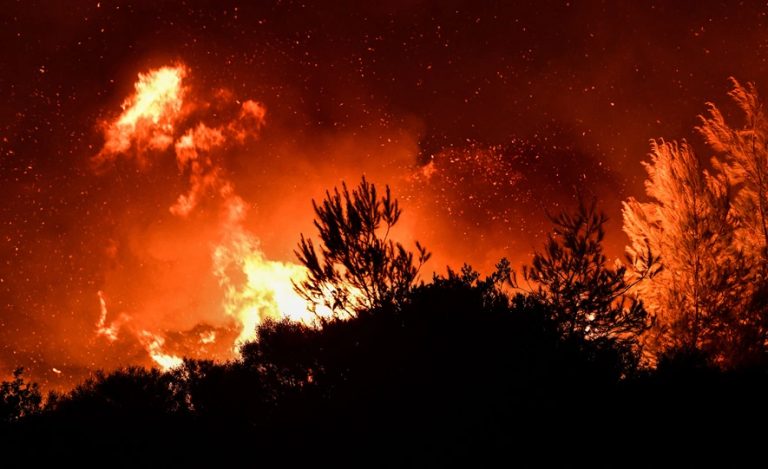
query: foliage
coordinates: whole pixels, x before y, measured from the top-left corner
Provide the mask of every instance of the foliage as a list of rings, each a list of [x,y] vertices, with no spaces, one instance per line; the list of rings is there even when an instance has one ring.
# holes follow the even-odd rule
[[[732,193],[730,217],[734,233],[733,242],[744,257],[749,270],[745,283],[748,287],[746,295],[750,300],[743,305],[741,310],[731,318],[725,353],[731,362],[752,362],[764,360],[766,353],[765,346],[768,342],[768,268],[768,119],[755,85],[751,82],[744,86],[732,78],[733,89],[728,93],[743,115],[741,126],[733,126],[727,123],[722,113],[714,104],[710,103],[708,116],[701,116],[702,124],[698,129],[715,153],[711,164],[736,190]]]
[[[709,111],[697,129],[715,154],[711,161],[713,172],[707,172],[687,144],[653,142],[650,162],[645,165],[650,178],[646,181],[646,191],[651,200],[645,204],[630,198],[624,205],[624,230],[630,238],[628,252],[637,254],[651,248],[661,256],[664,272],[653,280],[641,282],[637,290],[648,306],[659,318],[658,327],[648,337],[660,354],[667,348],[685,350],[702,349],[713,362],[723,366],[736,366],[765,360],[768,341],[768,210],[768,121],[754,83],[743,86],[732,78],[733,88],[729,94],[743,115],[743,125],[730,125],[716,105],[708,103]]]
[[[742,111],[744,124],[740,127],[733,127],[727,123],[722,113],[714,103],[708,103],[709,116],[701,116],[702,125],[697,128],[717,156],[713,158],[713,166],[738,190],[733,194],[731,212],[736,233],[734,240],[745,254],[760,261],[761,275],[764,276],[768,258],[768,120],[765,113],[755,85],[751,83],[744,86],[732,78],[733,89],[728,94]]]
[[[651,161],[645,164],[649,179],[645,182],[649,202],[640,202],[632,198],[624,203],[624,230],[631,240],[627,250],[630,255],[641,256],[649,250],[660,256],[663,269],[659,274],[638,283],[637,291],[651,312],[657,316],[656,328],[646,338],[649,345],[659,354],[668,348],[705,349],[715,360],[723,356],[722,348],[732,315],[742,308],[749,269],[743,257],[732,242],[734,235],[730,217],[730,186],[721,176],[707,173],[689,145],[663,142],[652,142]],[[637,279],[644,274],[644,269],[633,266]]]
[[[101,419],[127,416],[134,418],[153,417],[182,409],[182,403],[177,401],[173,388],[172,376],[155,369],[147,369],[136,365],[107,373],[99,371],[64,396],[58,397],[54,410],[61,413]]]
[[[401,244],[389,239],[390,231],[398,221],[402,212],[387,185],[385,193],[380,198],[375,186],[363,178],[360,184],[350,192],[344,183],[340,192],[336,187],[320,204],[312,201],[316,217],[315,224],[321,242],[317,249],[312,241],[302,235],[296,254],[299,260],[308,270],[308,278],[295,285],[296,290],[312,305],[323,305],[336,314],[354,316],[360,311],[392,304],[400,304],[415,285],[420,267],[429,259],[430,255],[417,241],[416,246],[416,257]]]
[[[628,373],[619,343],[585,338],[582,334],[562,335],[563,325],[553,305],[532,294],[509,297],[503,288],[510,275],[509,263],[501,261],[495,272],[485,278],[468,266],[413,288],[401,305],[388,304],[346,320],[328,320],[316,327],[285,321],[260,324],[256,341],[242,346],[242,359],[224,363],[190,359],[170,373],[130,368],[96,376],[58,400],[41,415],[14,424],[4,441],[24,450],[16,465],[43,465],[86,456],[98,464],[119,458],[121,465],[195,466],[222,464],[359,464],[376,454],[375,465],[396,465],[405,461],[444,466],[459,462],[488,464],[532,458],[543,465],[595,464],[595,453],[578,451],[597,439],[609,447],[634,451],[627,441],[644,441],[650,423],[681,412],[701,413],[716,408],[724,392],[739,396],[737,402],[762,403],[768,384],[762,372],[740,380],[702,363],[695,351],[663,357],[659,372]],[[539,449],[542,441],[571,451],[543,456]],[[699,427],[683,419],[674,430],[694,430]],[[47,451],[27,451],[42,446]]]
[[[625,280],[626,267],[622,265],[609,266],[603,250],[605,215],[597,211],[595,203],[586,206],[582,201],[574,214],[563,212],[551,218],[555,226],[553,232],[549,234],[543,251],[535,253],[531,265],[523,268],[523,276],[529,287],[531,296],[547,305],[562,334],[567,338],[576,335],[591,340],[609,340],[631,348],[636,344],[638,335],[650,327],[651,319],[638,299],[627,294],[632,285]],[[653,275],[656,271],[655,260],[651,254],[647,252],[647,276]]]
[[[3,381],[0,385],[0,420],[7,422],[12,422],[37,413],[40,409],[42,397],[37,383],[24,380],[23,375],[24,369],[20,367],[14,370],[12,381]]]
[[[464,264],[461,269],[457,272],[448,267],[446,276],[434,275],[432,285],[436,288],[442,288],[448,290],[456,288],[462,288],[474,291],[481,296],[481,303],[487,307],[498,303],[506,305],[509,300],[504,290],[504,286],[511,281],[512,271],[511,265],[507,258],[502,258],[496,266],[496,269],[489,275],[482,279],[479,272],[475,271],[470,265]]]

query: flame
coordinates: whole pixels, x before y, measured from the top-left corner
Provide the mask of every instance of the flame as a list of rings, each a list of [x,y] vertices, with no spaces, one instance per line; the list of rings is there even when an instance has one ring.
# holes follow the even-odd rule
[[[154,362],[159,366],[162,371],[167,371],[174,368],[180,367],[183,363],[182,358],[169,354],[163,352],[163,347],[165,343],[165,339],[162,337],[145,330],[142,330],[140,334],[139,338]]]
[[[122,103],[123,112],[112,123],[104,124],[105,143],[101,151],[94,157],[97,163],[114,160],[118,155],[127,153],[135,144],[140,162],[144,153],[149,150],[163,150],[169,147],[173,142],[174,127],[182,112],[184,93],[182,82],[187,73],[187,68],[181,65],[163,67],[138,76],[138,80],[134,86],[135,93]]]
[[[210,331],[204,332],[200,334],[200,343],[204,345],[211,344],[215,342],[216,340],[216,332],[212,330]]]
[[[235,101],[229,92],[220,92],[217,99],[239,104],[229,119],[214,125],[201,119],[191,119],[189,110],[207,107],[192,98],[196,97],[182,83],[190,71],[183,65],[163,67],[138,75],[134,94],[124,101],[122,113],[112,122],[104,124],[105,145],[94,158],[96,163],[110,162],[121,156],[134,157],[140,164],[152,157],[162,157],[171,148],[179,173],[187,179],[187,188],[168,209],[172,215],[186,220],[202,204],[217,203],[219,208],[218,237],[211,243],[212,275],[217,281],[222,293],[221,309],[222,319],[233,318],[240,327],[232,348],[234,354],[244,342],[254,339],[257,326],[267,318],[278,319],[284,318],[311,323],[316,317],[302,297],[294,291],[293,284],[307,277],[304,267],[293,263],[269,260],[262,250],[258,237],[247,229],[248,204],[236,191],[221,162],[222,155],[227,148],[245,143],[249,138],[256,138],[265,123],[266,108],[255,100]],[[153,361],[165,370],[178,366],[182,363],[181,357],[165,352],[167,336],[151,331],[149,325],[136,323],[131,330]],[[97,333],[114,342],[125,319],[107,325],[107,309],[104,294],[99,290],[100,314],[97,324]],[[207,345],[216,341],[216,334],[212,331],[200,336],[199,343]]]
[[[100,289],[97,293],[100,306],[100,315],[96,327],[97,331],[97,335],[101,335],[114,342],[117,338],[117,334],[119,326],[114,322],[107,326],[106,321],[108,313],[106,301],[103,293]]]
[[[145,330],[141,330],[138,336],[139,341],[146,350],[153,361],[164,371],[180,366],[183,362],[181,358],[163,352],[163,347],[165,343],[165,339],[160,336]],[[97,334],[105,337],[111,342],[117,341],[118,333],[121,327],[126,323],[129,318],[127,315],[122,315],[115,321],[106,326],[106,320],[108,313],[106,301],[105,297],[102,291],[97,292],[100,304],[100,316],[97,325]]]
[[[179,195],[176,203],[170,207],[170,212],[176,216],[187,217],[197,205],[202,195],[209,191],[216,189],[222,182],[218,174],[219,168],[215,166],[209,156],[203,156],[201,152],[207,152],[220,146],[225,142],[225,138],[221,130],[210,128],[200,123],[196,128],[188,130],[175,144],[175,149],[177,164],[181,171],[189,171],[189,189],[186,194]]]
[[[267,260],[260,249],[258,239],[250,233],[240,228],[234,228],[227,233],[226,239],[214,249],[214,271],[225,294],[223,308],[225,313],[237,319],[242,326],[241,332],[234,343],[236,348],[246,342],[255,338],[256,328],[263,320],[286,318],[311,324],[317,318],[307,307],[307,302],[294,291],[293,282],[300,282],[306,275],[306,270],[301,266],[294,264]],[[239,213],[240,208],[235,208],[235,212]]]
[[[221,192],[224,197],[225,218],[223,228],[223,238],[213,251],[214,272],[224,292],[223,309],[226,314],[236,319],[242,326],[241,332],[235,342],[235,350],[244,343],[255,338],[256,327],[266,319],[280,319],[285,318],[310,324],[317,318],[316,314],[310,311],[306,301],[294,290],[293,285],[306,278],[307,273],[304,267],[297,264],[268,260],[261,249],[259,239],[243,226],[247,217],[248,207],[244,200],[234,193],[234,188],[229,182],[222,186]],[[322,310],[317,314],[328,314],[331,312]]]

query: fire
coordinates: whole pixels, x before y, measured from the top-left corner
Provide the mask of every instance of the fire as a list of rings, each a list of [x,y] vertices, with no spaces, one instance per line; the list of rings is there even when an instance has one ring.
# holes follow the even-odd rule
[[[97,293],[100,309],[100,315],[96,327],[96,332],[97,336],[102,336],[106,338],[111,342],[115,342],[118,338],[120,330],[131,321],[131,317],[124,313],[119,314],[118,317],[107,324],[108,311],[106,298],[103,291],[99,290]]]
[[[137,335],[138,340],[142,344],[153,361],[164,371],[182,365],[182,358],[162,352],[165,341],[162,337],[145,330],[141,330]],[[97,325],[97,335],[106,337],[111,342],[118,340],[118,334],[122,326],[126,323],[129,318],[125,315],[121,315],[117,321],[113,321],[107,327],[106,320],[108,313],[106,300],[102,291],[97,292],[100,305],[100,316]]]
[[[216,340],[216,335],[215,331],[208,331],[200,334],[200,343],[205,345],[214,343]]]
[[[119,154],[124,154],[135,145],[137,156],[140,162],[145,151],[167,149],[173,142],[174,126],[182,111],[184,92],[182,81],[188,70],[182,65],[163,67],[138,76],[138,80],[134,86],[136,92],[122,103],[122,114],[112,123],[105,125],[105,144],[95,159],[97,163],[114,160]]]
[[[255,337],[256,327],[266,319],[289,319],[311,323],[317,317],[308,308],[306,301],[294,291],[293,285],[307,276],[302,265],[268,259],[262,250],[258,237],[246,228],[249,205],[236,191],[234,183],[228,178],[221,160],[225,150],[257,137],[265,122],[266,108],[254,100],[235,101],[228,92],[219,93],[218,99],[226,99],[226,106],[238,105],[230,120],[213,125],[208,121],[189,119],[192,110],[204,108],[209,103],[201,103],[183,83],[189,71],[184,65],[158,68],[138,76],[134,94],[123,102],[123,111],[115,120],[104,125],[104,146],[93,160],[99,164],[117,159],[134,157],[143,169],[147,169],[143,163],[153,158],[173,155],[180,175],[186,179],[187,188],[168,209],[172,215],[188,221],[201,204],[206,204],[206,214],[218,212],[216,236],[209,244],[212,270],[210,274],[217,282],[221,293],[220,316],[222,321],[236,321],[240,329],[231,349],[235,354],[241,344]],[[114,342],[122,325],[132,320],[129,332],[142,345],[153,362],[165,370],[181,365],[183,360],[178,356],[167,352],[169,334],[151,330],[154,326],[133,320],[139,315],[125,314],[107,326],[107,307],[104,293],[99,290],[100,314],[96,328],[98,334]],[[212,331],[199,337],[199,344],[213,344],[219,337]],[[211,203],[218,207],[216,211],[210,211]]]
[[[241,332],[235,342],[235,349],[245,342],[255,339],[256,327],[264,320],[286,318],[311,324],[316,318],[315,314],[310,311],[305,300],[294,290],[293,284],[305,279],[306,273],[304,267],[296,264],[274,261],[267,259],[261,249],[258,238],[244,227],[248,209],[247,205],[243,199],[234,193],[233,186],[228,183],[223,185],[221,193],[224,198],[225,217],[223,227],[223,238],[213,251],[214,272],[224,292],[223,310],[228,315],[236,319],[242,326]]]
[[[139,334],[139,339],[145,347],[153,361],[159,366],[161,370],[166,371],[180,366],[184,363],[180,357],[163,352],[163,347],[165,343],[165,338],[145,330]]]
[[[100,314],[97,326],[97,335],[101,335],[104,336],[111,341],[115,341],[117,338],[117,329],[113,323],[108,326],[106,324],[106,320],[108,313],[106,301],[103,293],[100,289],[97,293],[100,306]]]
[[[172,214],[182,217],[189,215],[197,205],[202,195],[209,191],[215,190],[217,186],[221,185],[222,181],[218,174],[219,168],[214,165],[210,158],[202,156],[200,152],[209,152],[225,143],[225,137],[221,130],[210,128],[200,123],[196,128],[188,130],[175,144],[176,161],[180,171],[189,171],[189,189],[187,193],[179,196],[176,203],[169,208]]]
[[[242,326],[242,330],[235,343],[235,347],[254,338],[256,326],[266,319],[279,319],[283,318],[310,323],[315,319],[314,314],[309,311],[305,300],[294,291],[292,283],[301,281],[306,275],[304,268],[299,265],[268,260],[260,250],[258,239],[245,230],[235,230],[227,234],[227,239],[214,249],[214,263],[215,273],[225,293],[223,308],[225,313],[237,319]]]

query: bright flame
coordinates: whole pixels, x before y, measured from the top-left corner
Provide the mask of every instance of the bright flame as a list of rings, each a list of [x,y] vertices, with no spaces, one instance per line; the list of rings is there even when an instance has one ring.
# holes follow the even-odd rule
[[[225,294],[223,306],[225,313],[237,319],[243,327],[235,343],[236,348],[246,342],[255,338],[256,328],[263,320],[285,318],[310,324],[316,319],[315,315],[308,309],[306,301],[297,294],[293,287],[293,282],[300,282],[306,275],[305,269],[299,265],[268,260],[260,250],[258,240],[248,232],[242,230],[229,233],[227,239],[214,250],[214,269]]]
[[[153,361],[159,366],[162,371],[167,371],[174,368],[180,367],[183,363],[182,358],[169,354],[163,352],[163,347],[165,343],[165,339],[158,335],[153,334],[145,330],[141,332],[139,337],[143,345],[144,345]]]
[[[216,332],[212,330],[200,334],[200,343],[205,345],[214,343],[216,340]]]
[[[311,323],[317,318],[308,308],[306,301],[294,291],[293,284],[306,278],[306,270],[300,265],[268,260],[261,249],[259,239],[245,227],[248,205],[236,192],[219,161],[223,149],[257,136],[265,121],[266,110],[262,104],[252,100],[246,100],[240,104],[232,98],[230,92],[221,92],[219,98],[229,103],[238,103],[239,109],[231,120],[215,127],[200,120],[189,122],[188,126],[177,128],[191,110],[204,107],[195,101],[185,102],[190,93],[182,84],[189,70],[183,65],[158,68],[139,75],[134,94],[124,101],[122,113],[115,121],[104,125],[105,145],[93,159],[98,163],[111,161],[120,156],[134,156],[140,164],[172,147],[179,171],[188,178],[188,188],[169,209],[173,215],[186,219],[203,201],[217,200],[220,205],[219,238],[212,246],[213,273],[222,289],[222,310],[225,315],[235,319],[241,328],[234,345],[234,352],[245,342],[255,337],[256,328],[263,320],[284,318]],[[181,358],[164,352],[166,338],[142,328],[133,332],[155,363],[165,370],[181,365]],[[101,310],[96,332],[113,342],[123,321],[106,326],[107,309],[104,295],[99,291]],[[214,332],[200,337],[200,343],[208,344],[217,340]]]
[[[305,267],[295,264],[268,260],[261,251],[259,240],[242,225],[247,216],[247,206],[243,199],[234,194],[231,184],[226,184],[221,192],[225,199],[225,217],[222,242],[214,248],[213,257],[214,273],[224,291],[223,311],[238,320],[242,327],[241,332],[235,342],[235,350],[244,343],[255,338],[256,328],[263,320],[285,318],[310,324],[317,318],[316,313],[311,312],[306,301],[294,289],[293,285],[307,277]],[[317,314],[328,315],[331,311],[319,310]]]
[[[141,344],[155,363],[164,371],[180,366],[183,362],[180,357],[162,352],[166,340],[162,337],[145,330],[141,330],[136,336]],[[112,322],[107,327],[106,320],[108,313],[106,300],[102,291],[97,292],[100,304],[100,316],[97,325],[97,334],[105,337],[112,342],[116,341],[121,327],[129,321],[130,317],[122,313],[117,320]],[[216,333],[211,332],[214,338]]]
[[[182,82],[187,73],[186,67],[180,65],[160,68],[138,76],[138,80],[134,86],[136,92],[122,103],[122,114],[104,129],[105,143],[101,151],[94,159],[98,163],[114,160],[117,155],[127,153],[135,143],[140,162],[144,152],[150,150],[164,150],[172,144],[175,124],[182,113],[184,93]]]
[[[189,188],[186,194],[179,195],[175,204],[169,208],[171,213],[177,216],[184,217],[188,216],[197,205],[204,194],[214,191],[225,182],[219,175],[220,169],[213,162],[207,153],[223,145],[226,139],[221,129],[212,129],[200,123],[197,127],[189,130],[175,142],[176,161],[180,171],[189,171]]]
[[[97,293],[100,305],[100,314],[96,329],[97,329],[97,335],[101,335],[104,336],[111,341],[115,341],[117,338],[118,326],[114,322],[107,326],[106,321],[108,313],[106,301],[103,293],[100,289]]]

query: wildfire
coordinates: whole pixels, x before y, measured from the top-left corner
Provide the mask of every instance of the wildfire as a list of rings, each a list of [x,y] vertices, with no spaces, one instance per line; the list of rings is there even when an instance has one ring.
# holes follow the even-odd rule
[[[164,67],[139,75],[134,94],[123,102],[122,107],[123,111],[117,119],[105,126],[105,145],[95,159],[97,163],[113,160],[119,155],[128,152],[132,146],[136,146],[136,154],[141,162],[145,151],[166,149],[173,141],[174,125],[182,112],[184,92],[182,81],[188,70],[182,65]]]
[[[158,365],[161,370],[166,371],[180,366],[184,363],[180,357],[163,352],[163,347],[165,343],[165,338],[145,330],[139,334],[139,339],[145,347],[153,361]]]
[[[200,343],[203,344],[210,344],[215,342],[216,340],[216,335],[215,331],[208,331],[200,334]]]
[[[138,340],[147,351],[150,357],[161,369],[165,371],[178,366],[182,364],[182,359],[174,355],[163,352],[164,338],[145,330],[141,330],[137,335]],[[107,320],[108,312],[106,300],[102,291],[97,291],[100,307],[100,316],[97,325],[97,335],[105,337],[111,342],[115,342],[118,338],[119,332],[122,326],[126,324],[130,318],[125,315],[121,315],[118,320],[111,322],[107,327]],[[205,337],[212,341],[211,337],[215,337],[215,333],[211,333]],[[206,339],[201,338],[201,343]],[[54,368],[54,372],[60,373]]]
[[[104,336],[111,341],[115,341],[117,338],[117,328],[113,322],[108,327],[106,324],[106,320],[108,313],[106,301],[103,292],[99,290],[97,294],[100,306],[100,315],[97,324],[97,335],[101,335]]]
[[[220,288],[221,300],[221,319],[231,318],[237,322],[240,331],[231,348],[235,353],[242,343],[254,338],[256,327],[267,318],[276,319],[286,318],[310,323],[316,318],[304,300],[294,291],[293,284],[305,278],[305,269],[297,264],[269,260],[261,249],[258,237],[247,229],[248,203],[238,195],[221,162],[222,154],[225,150],[257,136],[265,122],[266,110],[262,104],[251,100],[242,102],[230,120],[215,126],[200,119],[189,123],[192,111],[204,107],[184,85],[183,80],[190,72],[184,65],[164,67],[139,75],[134,94],[124,101],[122,113],[114,121],[103,124],[105,145],[93,160],[98,164],[121,158],[134,157],[142,165],[151,158],[174,156],[180,176],[186,177],[187,188],[169,208],[171,214],[185,220],[202,204],[216,203],[219,209],[217,238],[210,240],[211,272]],[[132,333],[154,362],[163,370],[181,365],[182,359],[165,351],[168,336],[135,323],[131,328]],[[117,322],[107,323],[107,308],[104,294],[99,290],[100,314],[97,324],[97,334],[115,342],[121,326],[132,317],[126,314]],[[199,337],[200,344],[212,344],[219,338],[213,331]],[[228,99],[227,104],[238,103],[231,98],[231,93],[220,93],[219,99]]]
[[[259,248],[258,239],[246,231],[236,231],[228,234],[228,239],[214,250],[215,273],[225,293],[224,312],[237,319],[242,326],[242,330],[235,343],[235,347],[254,338],[256,326],[266,319],[279,319],[284,318],[311,323],[315,317],[307,308],[306,301],[294,291],[292,282],[299,282],[305,277],[306,273],[303,267],[293,264],[267,260]]]

